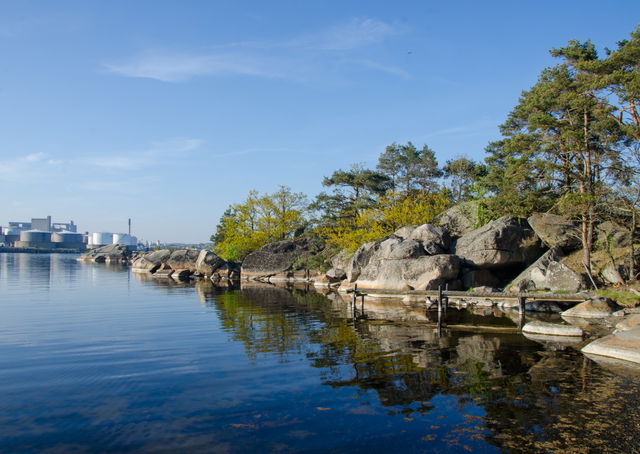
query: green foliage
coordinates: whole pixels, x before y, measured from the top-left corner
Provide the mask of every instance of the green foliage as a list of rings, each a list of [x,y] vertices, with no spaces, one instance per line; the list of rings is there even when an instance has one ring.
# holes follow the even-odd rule
[[[213,251],[225,260],[240,261],[249,253],[270,242],[292,238],[298,231],[303,230],[306,224],[306,197],[301,193],[292,192],[290,188],[281,185],[278,190],[271,194],[261,195],[256,191],[251,191],[243,203],[231,205],[225,212],[219,222],[215,234],[210,238],[214,243]]]
[[[440,170],[434,151],[424,145],[422,149],[417,149],[410,141],[405,145],[401,145],[394,143],[386,147],[385,151],[380,155],[377,168],[391,179],[394,188],[396,192],[407,192],[417,190],[434,192],[438,189],[437,179],[443,175],[442,170]]]
[[[326,239],[329,243],[341,249],[353,251],[366,242],[374,241],[391,233],[403,226],[424,224],[432,221],[434,217],[450,206],[450,201],[439,194],[431,194],[418,191],[409,194],[389,192],[379,199],[377,206],[365,210],[352,222],[346,219],[340,219],[336,224],[325,226],[320,229],[320,235]]]
[[[474,184],[487,174],[487,167],[483,164],[476,162],[465,157],[460,157],[454,160],[448,160],[443,168],[443,174],[448,183],[446,187],[450,193],[450,197],[453,203],[458,203],[469,200],[473,197],[474,193],[478,191],[478,186]]]

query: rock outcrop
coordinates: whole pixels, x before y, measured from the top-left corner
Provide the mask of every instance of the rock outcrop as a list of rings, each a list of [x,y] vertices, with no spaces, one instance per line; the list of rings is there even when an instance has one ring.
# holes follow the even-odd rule
[[[580,229],[573,223],[562,216],[546,213],[536,213],[528,218],[528,223],[544,244],[551,248],[559,247],[568,252],[577,249],[581,247],[581,236]]]
[[[631,243],[631,236],[629,231],[615,222],[610,221],[606,221],[599,224],[596,229],[597,231],[597,239],[599,243],[605,247],[611,247],[615,248],[624,247],[628,247]]]
[[[472,231],[478,223],[478,206],[477,202],[463,202],[448,209],[439,215],[434,219],[434,223],[448,231],[452,236],[460,236]]]
[[[221,258],[211,251],[205,250],[201,250],[196,260],[195,267],[195,271],[207,277],[211,277],[221,268],[225,267],[226,261]]]
[[[257,250],[249,254],[242,263],[241,274],[243,280],[305,280],[309,278],[308,273],[303,270],[297,273],[293,269],[294,264],[299,260],[310,256],[319,251],[319,246],[305,239],[298,240],[287,240],[268,244]]]
[[[171,255],[171,251],[164,249],[165,250],[160,250],[143,253],[138,253],[131,263],[133,272],[143,272],[154,273],[168,260]]]
[[[460,269],[460,260],[456,256],[448,254],[425,256],[414,258],[381,258],[370,263],[362,272],[356,282],[361,287],[375,289],[410,290],[421,290],[436,289],[439,285],[443,285],[448,281],[456,278]]]
[[[77,260],[80,261],[84,261],[100,263],[107,263],[128,264],[133,253],[124,245],[108,245],[89,250],[80,256]]]
[[[560,262],[564,255],[559,247],[555,247],[544,254],[535,262],[518,276],[506,287],[507,291],[514,292],[519,292],[541,290],[545,290],[554,292],[559,291],[568,291],[574,293],[586,288],[587,284],[583,276],[578,274],[568,267]]]
[[[158,278],[172,278],[176,280],[186,280],[195,275],[209,278],[214,281],[239,279],[239,267],[227,262],[209,250],[184,249],[172,251],[165,249],[154,251],[136,253],[131,262],[133,272],[142,273],[149,273]]]
[[[173,251],[165,263],[172,269],[177,270],[183,270],[185,269],[191,271],[192,273],[196,271],[196,262],[199,256],[200,251],[195,249],[183,249]]]
[[[496,268],[518,266],[527,266],[536,260],[544,251],[541,241],[529,226],[525,219],[521,219],[514,217],[505,216],[468,233],[458,239],[455,246],[455,253],[468,264],[478,268]]]

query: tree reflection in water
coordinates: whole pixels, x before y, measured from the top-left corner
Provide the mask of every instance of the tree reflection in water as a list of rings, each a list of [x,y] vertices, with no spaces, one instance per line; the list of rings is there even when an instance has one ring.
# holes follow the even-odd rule
[[[439,434],[449,446],[470,448],[465,441],[481,440],[509,452],[639,452],[636,441],[640,431],[638,383],[640,376],[627,368],[611,371],[582,356],[578,346],[545,345],[528,339],[513,330],[505,329],[516,325],[510,318],[493,315],[480,319],[465,311],[453,311],[446,316],[458,329],[443,329],[439,337],[437,327],[421,309],[388,304],[368,302],[369,317],[352,317],[348,301],[335,294],[324,296],[316,292],[263,285],[247,285],[236,291],[222,290],[202,280],[195,286],[201,301],[215,309],[231,338],[243,342],[248,357],[254,359],[262,354],[279,355],[284,361],[289,353],[305,354],[313,367],[318,368],[324,384],[335,388],[352,387],[362,391],[373,390],[390,415],[399,414],[409,419],[437,410],[438,396],[456,396],[458,417],[445,419],[446,435]],[[479,322],[484,325],[502,326],[506,332],[477,333],[471,327]],[[464,414],[465,404],[473,403],[484,410],[484,415]],[[436,436],[426,434],[426,442]]]

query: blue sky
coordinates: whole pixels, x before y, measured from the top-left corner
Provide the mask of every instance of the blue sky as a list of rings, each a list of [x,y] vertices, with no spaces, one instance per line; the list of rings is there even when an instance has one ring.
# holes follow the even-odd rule
[[[271,193],[281,184],[313,196],[321,190],[322,177],[359,161],[373,167],[387,144],[408,141],[434,149],[441,163],[462,155],[481,160],[486,143],[499,137],[497,127],[516,103],[520,92],[534,83],[541,69],[554,63],[547,51],[572,39],[591,40],[601,48],[612,47],[640,23],[640,2],[619,0],[603,5],[602,1],[397,1],[159,1],[0,1],[0,190],[3,195],[0,223],[49,215],[59,222],[73,219],[83,231],[126,231],[127,217],[133,218],[134,233],[147,240],[206,242],[227,205],[243,200],[250,189]]]

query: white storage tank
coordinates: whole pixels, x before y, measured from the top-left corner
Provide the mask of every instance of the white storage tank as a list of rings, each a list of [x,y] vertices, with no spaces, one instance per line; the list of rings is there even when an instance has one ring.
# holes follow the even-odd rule
[[[89,243],[94,246],[102,246],[112,244],[113,240],[113,234],[109,232],[96,232],[92,234],[92,241]]]
[[[41,243],[46,243],[51,241],[51,233],[47,231],[37,230],[29,230],[20,232],[20,242]]]
[[[60,232],[54,232],[52,235],[52,241],[55,242],[81,243],[83,242],[83,237],[81,233],[72,232],[66,231],[62,231]]]
[[[113,244],[117,244],[129,246],[135,245],[134,239],[135,238],[130,235],[125,233],[117,233],[113,234]]]

